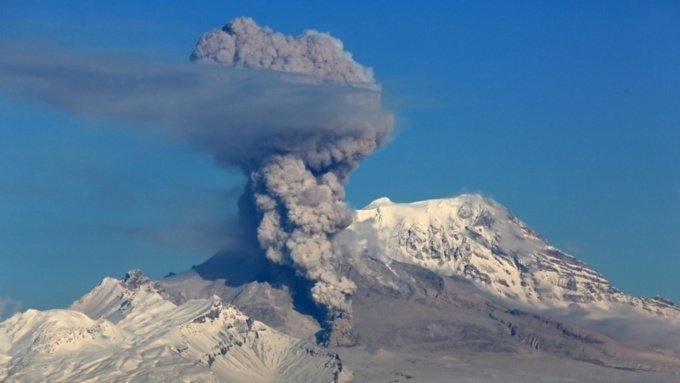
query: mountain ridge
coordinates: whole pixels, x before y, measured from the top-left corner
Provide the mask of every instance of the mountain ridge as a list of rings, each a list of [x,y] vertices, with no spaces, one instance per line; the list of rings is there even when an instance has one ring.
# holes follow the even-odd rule
[[[309,295],[310,283],[285,265],[273,265],[253,251],[221,252],[192,269],[155,280],[133,268],[121,279],[107,278],[65,310],[27,311],[0,322],[0,382],[17,382],[23,379],[55,382],[96,377],[102,381],[148,381],[179,378],[187,381],[282,382],[311,381],[346,382],[422,381],[447,382],[450,367],[483,366],[484,371],[494,371],[495,366],[474,362],[481,357],[500,361],[509,371],[497,371],[507,382],[551,382],[537,370],[529,381],[526,371],[506,361],[529,366],[532,360],[544,360],[556,374],[577,375],[570,368],[584,369],[590,381],[638,382],[641,375],[654,382],[676,382],[680,376],[680,337],[677,306],[668,300],[631,297],[616,289],[602,276],[574,257],[560,251],[496,201],[470,194],[452,198],[397,204],[385,196],[356,211],[354,223],[335,238],[340,254],[347,255],[336,267],[358,286],[352,297],[352,327],[343,329],[352,339],[351,347],[319,347],[314,345],[323,326],[323,314],[316,313]],[[477,380],[486,373],[473,371],[464,375]]]
[[[177,305],[170,300],[158,283],[146,277],[138,270],[131,270],[122,281],[107,277],[98,286],[78,300],[68,310],[28,311],[17,314],[0,324],[0,382],[40,381],[49,382],[82,381],[119,382],[191,381],[212,382],[228,381],[237,382],[281,382],[318,381],[337,382],[342,372],[342,365],[337,355],[281,333],[245,315],[235,306],[222,303],[219,298],[189,300]]]

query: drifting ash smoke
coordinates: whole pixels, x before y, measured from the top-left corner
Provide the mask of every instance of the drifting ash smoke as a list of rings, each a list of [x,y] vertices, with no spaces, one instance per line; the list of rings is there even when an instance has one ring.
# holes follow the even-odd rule
[[[324,33],[309,31],[297,37],[286,36],[258,26],[250,18],[237,18],[221,29],[210,32],[200,38],[190,59],[198,62],[223,64],[170,66],[76,57],[62,53],[6,46],[0,59],[0,88],[17,95],[45,101],[80,114],[126,120],[137,128],[154,129],[210,153],[225,167],[241,169],[249,178],[246,192],[259,218],[257,238],[269,261],[293,266],[301,275],[314,282],[311,295],[316,303],[326,308],[327,344],[351,344],[351,296],[356,286],[341,271],[345,262],[333,242],[334,236],[351,224],[351,214],[344,202],[344,187],[350,171],[388,139],[393,125],[393,116],[380,106],[379,87],[374,81],[371,70],[356,63],[338,40]]]
[[[355,289],[354,283],[340,272],[342,261],[333,242],[333,236],[351,224],[351,214],[344,203],[344,184],[350,171],[356,167],[359,161],[372,153],[387,137],[392,125],[390,116],[385,115],[379,120],[351,118],[353,128],[339,135],[325,136],[313,133],[310,137],[292,137],[295,149],[264,156],[251,173],[249,186],[253,194],[255,206],[260,215],[258,239],[268,259],[274,262],[291,265],[315,283],[311,292],[313,301],[328,308],[327,329],[327,343],[344,344],[352,343],[351,328],[351,296]],[[260,28],[249,18],[241,18],[233,21],[222,29],[210,32],[201,37],[192,56],[192,60],[215,62],[250,69],[268,69],[309,75],[321,82],[378,90],[371,71],[354,62],[339,40],[318,32],[308,31],[296,38],[272,32],[269,28]],[[379,97],[355,97],[354,101],[379,105]],[[300,110],[303,115],[310,111]]]
[[[324,82],[352,85],[360,87],[377,88],[371,69],[362,66],[354,61],[350,53],[343,50],[343,42],[327,34],[312,30],[305,31],[301,36],[295,37],[273,32],[268,27],[260,27],[250,18],[242,17],[233,20],[221,29],[214,30],[203,35],[199,40],[190,59],[197,61],[227,64],[238,68],[255,69],[270,69],[275,71],[306,74]]]

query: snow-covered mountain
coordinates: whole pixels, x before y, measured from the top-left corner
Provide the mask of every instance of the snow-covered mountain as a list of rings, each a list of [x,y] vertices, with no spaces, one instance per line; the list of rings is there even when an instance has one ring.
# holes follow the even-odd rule
[[[358,287],[352,297],[354,347],[323,348],[312,344],[323,331],[323,314],[309,297],[310,282],[288,267],[272,264],[256,252],[223,252],[184,272],[153,281],[134,269],[122,279],[107,278],[66,310],[26,311],[0,323],[0,382],[151,382],[155,381],[218,382],[406,382],[410,381],[447,382],[458,376],[464,381],[555,382],[568,375],[572,381],[609,382],[680,382],[680,309],[669,300],[632,297],[615,288],[600,274],[550,244],[500,204],[477,195],[463,195],[455,198],[400,204],[382,198],[357,211],[354,224],[336,238],[338,246],[349,249],[337,265]]]
[[[672,302],[660,298],[648,299],[629,296],[614,287],[601,275],[576,258],[557,249],[501,205],[494,201],[475,194],[465,194],[455,198],[431,200],[412,203],[394,203],[387,198],[380,198],[358,211],[354,229],[369,224],[374,230],[383,256],[387,262],[396,261],[421,266],[441,274],[463,276],[489,292],[517,303],[523,303],[541,309],[575,307],[609,309],[614,305],[628,305],[639,311],[672,318],[680,318],[680,309]]]
[[[14,316],[0,324],[0,382],[164,382],[337,382],[343,369],[337,355],[281,333],[258,321],[251,319],[234,306],[223,304],[219,298],[189,300],[177,306],[154,282],[133,270],[123,281],[107,277],[95,289],[73,304],[69,310],[28,311]]]

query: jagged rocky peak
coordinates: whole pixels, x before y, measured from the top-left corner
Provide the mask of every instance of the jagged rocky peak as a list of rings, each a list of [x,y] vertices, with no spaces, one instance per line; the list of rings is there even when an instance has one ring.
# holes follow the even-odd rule
[[[191,323],[211,323],[221,319],[224,321],[248,323],[248,329],[253,321],[244,314],[233,305],[225,305],[219,297],[215,295],[211,296],[212,304],[208,310],[203,314],[195,318]]]
[[[131,289],[137,289],[142,285],[148,283],[151,279],[144,274],[141,269],[130,269],[125,275],[123,279],[123,283],[126,288]]]

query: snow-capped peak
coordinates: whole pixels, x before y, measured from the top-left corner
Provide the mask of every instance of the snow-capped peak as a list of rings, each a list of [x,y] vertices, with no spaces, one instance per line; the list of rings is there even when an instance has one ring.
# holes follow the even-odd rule
[[[123,283],[126,287],[130,289],[134,289],[150,281],[150,278],[145,275],[140,269],[132,269],[126,273],[123,279]]]
[[[382,197],[373,201],[363,209],[372,209],[376,208],[380,206],[389,205],[393,204],[393,202],[387,197]]]
[[[94,381],[120,382],[181,381],[222,382],[320,381],[335,382],[342,371],[342,366],[336,354],[324,351],[281,333],[247,316],[234,306],[224,304],[217,295],[207,299],[193,299],[178,305],[169,300],[155,282],[136,270],[127,274],[124,280],[105,278],[96,288],[72,305],[70,310],[26,311],[0,323],[0,382],[39,382]]]
[[[91,291],[72,304],[69,309],[82,312],[94,319],[106,319],[116,323],[122,320],[131,314],[135,314],[138,309],[143,311],[158,310],[162,311],[174,307],[174,303],[164,292],[157,282],[151,280],[139,270],[130,270],[122,280],[107,277]]]
[[[496,201],[477,194],[465,194],[454,198],[438,199],[409,203],[394,203],[386,198],[381,198],[356,212],[356,221],[350,229],[360,230],[359,225],[370,224],[374,229],[382,253],[387,259],[422,266],[445,275],[458,275],[466,277],[481,287],[501,297],[543,308],[565,307],[576,304],[601,305],[617,302],[638,307],[642,310],[675,317],[680,316],[678,310],[672,309],[653,300],[627,296],[615,288],[600,274],[587,267],[584,263],[552,246],[543,238]]]

